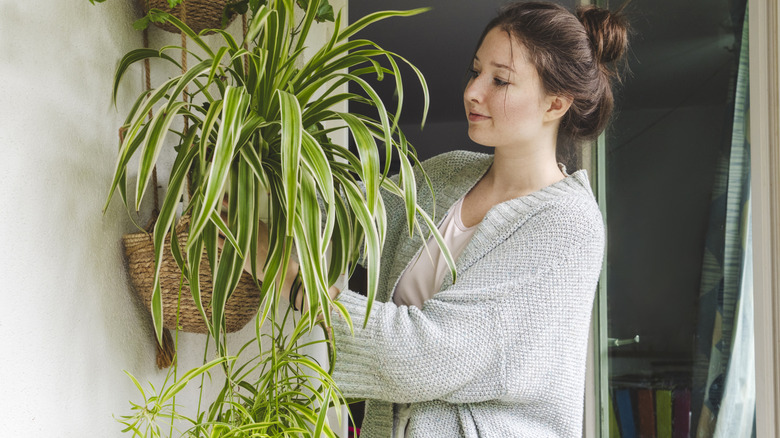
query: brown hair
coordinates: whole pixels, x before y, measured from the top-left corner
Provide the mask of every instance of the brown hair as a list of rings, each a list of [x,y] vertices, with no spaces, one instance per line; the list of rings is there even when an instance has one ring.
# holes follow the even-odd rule
[[[576,16],[560,5],[543,2],[515,2],[504,6],[496,17],[488,23],[476,46],[479,48],[488,32],[497,27],[507,32],[524,46],[541,79],[546,94],[572,97],[573,103],[561,120],[559,128],[559,141],[556,153],[560,161],[572,168],[579,167],[578,152],[576,146],[580,141],[594,139],[604,130],[612,114],[614,100],[611,85],[612,79],[618,77],[618,69],[615,65],[627,50],[628,38],[628,24],[620,9],[615,12],[593,6],[584,6],[577,9]]]

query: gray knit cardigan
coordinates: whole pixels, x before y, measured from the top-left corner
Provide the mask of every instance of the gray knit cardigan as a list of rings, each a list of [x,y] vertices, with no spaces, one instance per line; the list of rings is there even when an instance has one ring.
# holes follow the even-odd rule
[[[361,438],[388,438],[394,435],[399,405],[412,405],[407,437],[581,437],[586,352],[592,301],[603,260],[604,232],[603,220],[583,169],[560,181],[537,192],[496,205],[487,214],[456,263],[458,276],[455,285],[447,275],[440,290],[420,308],[394,305],[391,298],[398,279],[425,242],[419,235],[409,239],[400,198],[384,193],[388,219],[388,231],[382,254],[379,290],[366,327],[362,329],[367,299],[346,289],[338,297],[354,320],[354,334],[335,312],[333,320],[337,356],[334,379],[346,397],[368,398]],[[492,155],[460,151],[439,155],[421,164],[434,184],[436,220],[439,224],[447,210],[479,181],[492,163]],[[434,202],[426,183],[418,177],[418,203],[431,215]]]

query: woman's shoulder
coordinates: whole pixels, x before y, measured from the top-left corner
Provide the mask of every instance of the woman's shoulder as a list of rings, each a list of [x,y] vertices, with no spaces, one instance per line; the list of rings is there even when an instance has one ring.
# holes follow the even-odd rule
[[[557,235],[566,235],[570,238],[587,235],[602,235],[604,231],[604,225],[602,213],[590,187],[586,171],[580,170],[573,173],[559,182],[528,195],[511,201],[499,207],[503,217],[514,217],[520,224],[524,225],[523,230],[533,229],[535,234],[544,235],[543,229]]]
[[[585,244],[602,245],[605,238],[605,225],[602,213],[596,200],[587,188],[573,188],[569,191],[546,202],[537,210],[530,222],[534,224],[540,236],[547,236],[551,241],[555,241],[557,245],[565,246],[569,244],[575,246]]]
[[[470,151],[462,150],[454,150],[437,155],[426,160],[421,163],[426,172],[445,172],[463,170],[464,168],[485,167],[489,166],[493,159],[492,155]]]

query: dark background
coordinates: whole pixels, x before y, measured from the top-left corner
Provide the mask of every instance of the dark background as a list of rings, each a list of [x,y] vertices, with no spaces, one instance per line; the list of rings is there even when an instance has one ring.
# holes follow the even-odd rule
[[[607,156],[607,199],[608,254],[607,259],[608,279],[609,337],[620,338],[641,337],[641,343],[610,350],[610,369],[613,379],[666,379],[689,380],[694,357],[700,276],[716,164],[719,152],[730,137],[732,83],[736,70],[735,27],[741,26],[741,2],[728,0],[633,0],[626,9],[632,28],[628,61],[629,72],[616,88],[617,105],[614,119],[606,134]],[[462,99],[465,76],[481,31],[503,1],[443,0],[376,2],[355,0],[349,3],[350,22],[374,10],[433,7],[432,11],[410,18],[394,18],[375,24],[356,36],[374,40],[385,49],[399,53],[421,69],[430,86],[430,113],[424,131],[419,128],[423,98],[411,69],[404,68],[405,106],[401,126],[422,159],[457,148],[491,152],[468,139]],[[391,79],[374,84],[388,107],[394,107],[394,88]],[[575,2],[559,2],[571,8]],[[620,3],[612,2],[612,10]]]

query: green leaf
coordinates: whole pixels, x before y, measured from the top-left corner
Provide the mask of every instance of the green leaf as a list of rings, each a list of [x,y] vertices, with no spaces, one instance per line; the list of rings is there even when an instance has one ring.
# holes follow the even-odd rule
[[[298,41],[295,47],[295,51],[302,49],[312,24],[317,15],[317,7],[320,0],[315,0],[311,1],[307,0],[297,0],[298,5],[304,10],[304,16],[297,37]]]
[[[285,229],[287,235],[292,235],[295,217],[299,176],[299,159],[301,147],[301,132],[303,131],[301,110],[295,95],[279,90],[278,94],[281,111],[281,122],[282,128],[281,139],[282,179],[284,190],[287,215],[287,221]]]
[[[412,167],[405,155],[406,154],[399,154],[400,170],[399,181],[403,187],[404,193],[403,197],[407,214],[407,221],[409,228],[411,238],[412,226],[415,221],[415,213],[417,206],[417,200],[416,196],[417,190],[416,182]]]
[[[343,178],[339,178],[345,190],[345,194],[352,211],[365,234],[365,248],[368,281],[367,288],[367,299],[366,316],[364,322],[364,328],[367,323],[371,308],[378,288],[379,274],[379,267],[381,259],[381,245],[378,231],[369,211],[367,209],[360,189],[353,183]]]
[[[269,9],[264,5],[254,14],[254,15],[248,27],[247,33],[244,40],[244,44],[248,44],[250,42],[255,41],[258,36],[263,29],[266,23],[267,18],[273,12]]]
[[[219,357],[214,359],[199,367],[189,370],[182,376],[177,379],[175,383],[160,395],[160,401],[164,402],[170,399],[183,389],[184,389],[189,382],[194,378],[206,372],[212,368],[227,361],[235,360],[235,357]]]
[[[118,187],[124,203],[127,207],[126,188],[126,171],[127,165],[134,154],[141,145],[146,133],[148,126],[144,126],[135,138],[130,142],[125,141],[122,145],[119,154],[115,173],[106,202],[103,208],[104,214],[108,206],[115,191]]]
[[[187,161],[187,157],[193,144],[196,135],[198,131],[197,127],[193,127],[187,131],[185,138],[179,146],[176,161],[185,161],[185,171],[190,167],[190,163],[195,158],[190,158],[190,162]],[[181,250],[176,233],[171,233],[171,252],[177,264],[186,277],[188,273],[188,267]],[[178,179],[172,179],[169,184],[165,197],[176,197],[176,199],[170,200],[168,202],[176,203],[181,195],[185,181],[183,177]],[[171,186],[171,182],[178,185]],[[176,167],[181,169],[181,164]]]
[[[199,170],[201,175],[205,175],[207,170],[208,160],[208,147],[210,144],[210,140],[213,136],[214,140],[218,137],[219,129],[215,128],[222,111],[224,101],[220,100],[211,103],[203,120],[202,129],[199,146],[200,152],[200,163]]]
[[[238,165],[238,177],[236,190],[231,198],[231,219],[236,225],[239,255],[241,268],[238,273],[235,279],[237,283],[243,270],[245,256],[248,252],[252,240],[257,234],[257,225],[259,221],[259,215],[256,215],[255,203],[257,196],[257,188],[255,184],[256,179],[252,172],[250,165],[244,160],[239,160]]]
[[[201,297],[200,280],[200,272],[201,260],[203,256],[204,247],[204,240],[202,237],[197,239],[193,245],[191,245],[187,255],[187,260],[190,265],[188,281],[191,295],[209,333],[212,330],[210,321],[205,311]]]
[[[139,162],[138,178],[136,188],[136,210],[140,210],[140,205],[147,186],[151,177],[161,150],[166,135],[169,131],[171,125],[181,109],[190,104],[186,102],[176,102],[164,111],[161,111],[156,114],[150,123],[150,127],[143,141],[143,148],[141,158]],[[158,190],[155,186],[154,190]]]
[[[143,17],[133,22],[133,25],[132,25],[135,30],[139,30],[139,31],[147,29],[151,21],[150,17],[146,16]]]
[[[132,381],[141,394],[145,396],[145,393],[141,385],[138,381],[132,374],[125,370],[122,371],[132,380]]]
[[[323,148],[309,132],[304,131],[302,138],[302,159],[307,168],[315,180],[324,199],[325,204],[329,206],[333,203],[335,190],[333,182],[333,176],[328,158],[324,152]],[[329,207],[327,216],[328,216],[329,222],[324,233],[324,241],[329,240],[331,226],[333,218]]]
[[[316,18],[318,22],[326,22],[324,21],[333,22],[334,20],[334,12],[333,7],[329,4],[327,0],[322,0],[322,2],[318,8]]]
[[[218,49],[216,54],[211,60],[211,65],[207,79],[206,86],[212,83],[214,79],[218,72],[222,70],[222,60],[230,48],[223,46]]]
[[[213,58],[214,54],[209,44],[207,43],[187,25],[176,17],[161,10],[157,9],[152,9],[149,11],[150,17],[154,14],[177,28],[192,41],[200,47],[205,53],[207,57]]]
[[[349,26],[339,33],[338,40],[344,40],[350,37],[367,26],[376,22],[382,20],[392,17],[407,17],[416,15],[430,10],[432,8],[420,8],[406,11],[381,11],[373,13],[361,18]]]
[[[230,245],[232,245],[237,252],[238,250],[239,257],[244,257],[241,254],[241,247],[227,225],[222,219],[218,210],[213,210],[210,219],[217,227],[225,237]]]
[[[162,344],[163,325],[162,300],[160,285],[160,272],[163,256],[163,248],[165,237],[171,228],[175,215],[179,197],[183,191],[184,181],[189,165],[197,154],[197,149],[191,148],[183,155],[179,155],[173,166],[169,184],[169,190],[160,209],[153,233],[155,256],[155,273],[153,285],[153,292],[151,298],[151,311],[158,343]]]
[[[161,100],[166,97],[168,91],[176,82],[179,78],[172,78],[167,81],[157,88],[153,90],[144,98],[142,103],[133,106],[133,112],[129,113],[124,125],[128,127],[125,136],[123,144],[120,148],[120,161],[121,159],[122,149],[135,140],[135,138],[146,124],[145,119],[150,116],[153,107]]]
[[[308,172],[304,172],[301,178],[301,198],[294,223],[294,236],[299,258],[304,288],[309,305],[311,309],[317,309],[320,303],[326,308],[325,304],[330,301],[327,289],[327,277],[324,270],[325,262],[325,244],[320,234],[321,218],[320,209],[316,196],[314,180]],[[314,325],[317,312],[311,312],[311,325]],[[329,323],[329,314],[325,312],[326,323]]]
[[[322,434],[325,423],[327,416],[327,409],[330,402],[331,391],[325,391],[325,399],[322,401],[319,413],[318,414],[317,421],[313,435],[316,437]]]
[[[360,156],[362,172],[361,173],[361,178],[365,184],[368,208],[369,213],[373,214],[376,207],[377,200],[379,196],[379,186],[380,168],[379,157],[375,140],[371,133],[362,121],[357,117],[348,113],[337,113],[348,124]]]
[[[203,191],[204,195],[203,206],[197,216],[193,216],[190,233],[192,237],[197,237],[211,216],[211,213],[222,199],[222,194],[230,172],[230,167],[234,152],[241,145],[236,144],[249,104],[249,96],[243,88],[228,87],[224,98],[222,114],[222,123],[219,128],[213,153],[213,157],[205,187]]]

